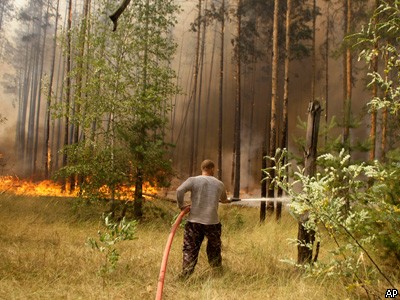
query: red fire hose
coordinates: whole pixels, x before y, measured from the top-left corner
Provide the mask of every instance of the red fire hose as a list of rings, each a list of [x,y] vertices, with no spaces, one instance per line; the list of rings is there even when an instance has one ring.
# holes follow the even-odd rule
[[[156,300],[160,300],[162,299],[162,295],[166,270],[169,255],[173,239],[177,229],[184,215],[188,213],[190,210],[190,206],[188,206],[183,210],[181,211],[171,229],[164,252],[159,274],[158,285],[157,289]]]

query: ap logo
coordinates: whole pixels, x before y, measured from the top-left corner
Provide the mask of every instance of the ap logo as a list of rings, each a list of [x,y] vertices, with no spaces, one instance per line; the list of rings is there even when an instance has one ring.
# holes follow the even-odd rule
[[[396,298],[399,294],[398,290],[396,289],[388,289],[387,291],[386,289],[385,298]]]

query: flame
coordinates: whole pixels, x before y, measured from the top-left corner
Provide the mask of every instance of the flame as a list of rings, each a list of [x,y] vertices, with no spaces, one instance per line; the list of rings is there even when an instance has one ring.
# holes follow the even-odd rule
[[[37,182],[21,179],[11,176],[2,176],[0,179],[0,194],[7,192],[17,195],[40,196],[72,197],[77,197],[80,193],[79,188],[77,188],[72,192],[68,190],[64,191],[62,189],[62,184],[49,180],[45,180]],[[114,192],[115,196],[115,199],[124,200],[132,200],[135,189],[135,186],[123,186]],[[147,194],[156,195],[157,193],[157,189],[146,182],[143,186],[143,193]],[[110,199],[112,193],[110,188],[105,185],[100,188],[100,192]]]

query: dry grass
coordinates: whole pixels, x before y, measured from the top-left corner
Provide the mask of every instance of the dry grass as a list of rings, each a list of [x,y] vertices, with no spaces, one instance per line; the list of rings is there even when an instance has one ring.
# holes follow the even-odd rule
[[[96,237],[97,230],[102,229],[100,216],[104,208],[98,205],[76,205],[77,199],[45,198],[35,198],[2,194],[0,200],[0,299],[155,299],[159,269],[172,218],[178,212],[173,205],[161,201],[146,203],[146,214],[152,216],[153,220],[147,220],[139,225],[136,240],[120,243],[118,249],[121,255],[117,270],[106,278],[99,276],[98,271],[102,262],[101,254],[92,250],[85,244],[88,237]],[[180,271],[181,257],[182,229],[178,231],[173,244],[169,260],[164,290],[164,299],[231,299],[250,300],[263,299],[361,299],[357,294],[348,292],[340,282],[304,278],[297,270],[279,260],[296,257],[296,247],[288,244],[287,239],[295,237],[297,233],[297,224],[286,213],[279,224],[271,220],[262,226],[258,225],[258,209],[223,206],[221,212],[223,227],[223,252],[224,274],[214,275],[208,266],[204,248],[201,252],[198,265],[193,276],[186,283],[177,279]]]

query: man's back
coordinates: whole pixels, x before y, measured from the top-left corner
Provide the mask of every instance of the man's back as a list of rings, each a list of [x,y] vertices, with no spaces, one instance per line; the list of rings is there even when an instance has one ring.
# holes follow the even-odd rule
[[[215,224],[219,223],[218,212],[218,205],[222,194],[225,193],[225,188],[223,183],[214,177],[212,176],[199,175],[197,176],[188,178],[177,190],[177,194],[178,204],[182,207],[184,195],[187,191],[191,191],[191,207],[188,221],[203,224]]]

